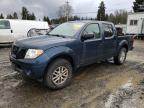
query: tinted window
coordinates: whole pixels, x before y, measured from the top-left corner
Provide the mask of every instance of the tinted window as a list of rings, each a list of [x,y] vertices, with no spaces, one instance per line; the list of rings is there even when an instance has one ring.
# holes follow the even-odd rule
[[[94,34],[95,39],[99,39],[101,37],[100,33],[100,29],[98,24],[92,24],[88,25],[83,34]]]
[[[0,21],[0,29],[10,29],[10,25],[9,21]]]
[[[112,37],[114,33],[113,28],[114,27],[110,24],[103,24],[104,34],[106,38]]]

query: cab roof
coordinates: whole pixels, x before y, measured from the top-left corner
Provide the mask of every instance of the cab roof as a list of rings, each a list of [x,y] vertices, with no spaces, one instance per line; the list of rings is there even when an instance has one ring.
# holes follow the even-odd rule
[[[104,21],[98,21],[86,20],[80,20],[76,21],[70,21],[68,22],[77,23],[103,23],[114,24],[112,22]]]

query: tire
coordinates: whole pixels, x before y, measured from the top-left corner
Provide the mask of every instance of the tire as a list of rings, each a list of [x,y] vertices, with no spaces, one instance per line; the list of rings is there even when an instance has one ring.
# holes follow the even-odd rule
[[[114,58],[114,63],[118,65],[122,65],[125,61],[127,56],[127,52],[126,48],[121,48],[117,56],[115,57]]]
[[[65,87],[69,85],[72,79],[72,66],[70,62],[64,59],[56,59],[56,60],[52,62],[48,68],[46,73],[44,77],[44,83],[48,88],[56,90],[56,89],[60,89]]]

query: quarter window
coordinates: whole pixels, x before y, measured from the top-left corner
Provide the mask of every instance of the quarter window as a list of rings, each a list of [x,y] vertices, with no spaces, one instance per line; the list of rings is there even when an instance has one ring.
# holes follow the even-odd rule
[[[105,38],[109,38],[113,36],[114,35],[113,26],[110,24],[103,24],[103,26]]]
[[[101,38],[99,25],[97,24],[91,24],[89,25],[88,25],[83,34],[94,34],[94,39],[98,39]]]

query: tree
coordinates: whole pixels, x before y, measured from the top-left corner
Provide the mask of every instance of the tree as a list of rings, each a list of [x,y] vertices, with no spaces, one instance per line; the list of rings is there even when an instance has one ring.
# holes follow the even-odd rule
[[[128,12],[125,10],[116,10],[115,12],[110,14],[108,17],[108,21],[113,22],[115,24],[126,24],[127,20]]]
[[[4,19],[4,17],[2,13],[1,12],[0,19]]]
[[[135,0],[135,2],[133,2],[134,7],[133,5],[133,11],[136,12],[144,12],[144,8],[140,8],[143,7],[144,7],[144,0]]]
[[[51,22],[53,24],[59,24],[60,23],[59,18],[55,18],[57,19],[52,19]]]
[[[62,22],[65,22],[67,19],[68,18],[71,16],[73,11],[72,6],[68,5],[70,4],[65,4],[61,6],[60,6],[58,11],[58,15]]]
[[[81,20],[84,20],[83,16],[82,18],[81,16]]]
[[[23,20],[24,20],[28,19],[29,15],[29,12],[26,7],[22,7],[22,11],[21,15]]]
[[[46,17],[44,15],[43,21],[46,21]]]
[[[143,4],[144,2],[143,0],[134,0],[139,4]]]
[[[100,3],[100,5],[98,10],[97,19],[97,20],[104,21],[105,19],[105,5],[103,1]]]
[[[18,16],[16,12],[14,12],[13,15],[13,19],[18,19]]]
[[[105,16],[105,21],[108,21],[108,17],[109,17],[107,13]]]
[[[112,12],[108,17],[108,21],[113,22],[114,24],[115,20],[115,16]]]
[[[22,7],[22,11],[21,15],[23,20],[36,20],[36,17],[34,13],[30,14],[32,13],[29,13],[28,9],[26,7]]]
[[[46,16],[48,17],[44,16],[43,21],[49,22],[48,23],[50,26],[51,24],[51,22],[48,16]]]
[[[80,17],[76,15],[75,16],[71,16],[69,17],[69,21],[73,21],[80,20]]]
[[[13,16],[10,14],[8,14],[6,18],[9,19],[13,19]]]
[[[28,14],[28,18],[26,19],[31,20],[36,20],[35,14],[33,12],[32,14]]]

